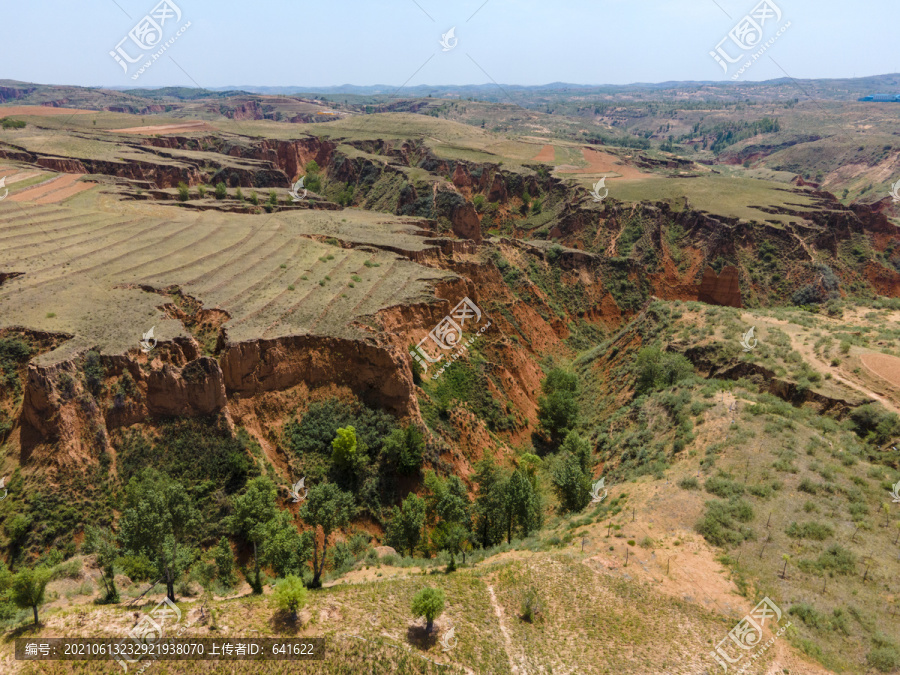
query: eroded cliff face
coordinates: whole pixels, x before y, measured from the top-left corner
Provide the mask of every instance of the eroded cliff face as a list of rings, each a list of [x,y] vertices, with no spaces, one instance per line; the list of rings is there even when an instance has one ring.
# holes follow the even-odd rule
[[[72,360],[48,366],[30,363],[23,388],[21,445],[24,457],[31,457],[31,450],[38,449],[37,460],[62,466],[83,461],[101,451],[110,451],[109,433],[118,428],[145,421],[157,415],[208,415],[224,411],[226,402],[222,373],[215,360],[200,355],[197,343],[190,339],[180,338],[164,345],[151,359],[139,353],[114,356],[86,353]],[[94,366],[102,376],[95,378],[87,370]],[[50,447],[54,448],[52,456],[47,455]],[[92,358],[97,359],[94,365],[87,362]]]
[[[419,402],[428,396],[416,383],[410,350],[431,332],[465,297],[480,306],[490,327],[479,339],[479,354],[487,361],[485,386],[514,422],[503,434],[512,442],[525,441],[533,429],[542,372],[538,355],[568,352],[564,341],[575,315],[563,317],[548,291],[523,277],[521,289],[512,291],[495,263],[477,255],[475,242],[455,241],[441,248],[432,247],[420,263],[455,272],[456,276],[435,283],[432,300],[388,307],[356,324],[361,336],[352,339],[320,335],[298,335],[234,342],[229,339],[227,316],[171,289],[154,291],[178,300],[160,305],[169,318],[177,319],[205,345],[207,355],[193,336],[160,343],[147,355],[136,348],[123,355],[98,355],[102,381],[90,383],[89,355],[84,352],[72,360],[52,366],[30,364],[25,382],[19,434],[23,458],[52,466],[93,462],[99,451],[113,452],[110,437],[119,429],[172,416],[203,416],[221,414],[253,429],[263,442],[296,408],[314,398],[346,391],[372,407],[385,410],[404,420],[423,422]],[[612,310],[610,317],[592,309],[593,320],[619,321],[620,312],[595,274],[595,258],[575,251],[564,261],[566,283],[583,285],[587,294]],[[483,453],[476,440],[488,432],[483,420],[461,411],[451,417],[464,426],[454,450],[472,461]],[[530,260],[545,266],[542,251],[499,245],[508,257],[527,269]],[[435,367],[421,377],[434,376]]]

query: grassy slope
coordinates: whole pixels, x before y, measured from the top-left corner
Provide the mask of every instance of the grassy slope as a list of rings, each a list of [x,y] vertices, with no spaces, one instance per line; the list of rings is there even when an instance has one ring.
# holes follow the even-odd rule
[[[629,505],[636,509],[639,526],[628,524],[628,512],[614,520],[637,541],[647,535],[659,547],[659,530],[691,530],[701,519],[707,501],[738,496],[753,507],[746,541],[725,545],[723,561],[748,601],[768,595],[785,610],[806,605],[813,609],[790,617],[796,628],[787,634],[791,644],[837,672],[864,672],[867,655],[881,643],[900,644],[900,626],[889,617],[896,596],[898,513],[890,504],[889,487],[900,479],[900,462],[890,447],[866,444],[844,423],[820,414],[812,406],[795,407],[760,391],[768,382],[764,379],[691,383],[638,400],[632,407],[630,363],[641,342],[669,344],[676,350],[698,345],[717,350],[723,364],[753,361],[774,370],[787,381],[800,382],[823,394],[872,401],[873,383],[852,361],[825,365],[839,351],[839,336],[859,332],[850,357],[867,352],[891,353],[898,345],[896,332],[876,329],[895,311],[848,312],[845,320],[820,317],[797,311],[749,312],[676,303],[672,306],[657,305],[659,321],[648,320],[636,330],[642,340],[620,341],[619,349],[597,348],[579,363],[587,382],[583,400],[600,443],[605,444],[606,474],[636,493]],[[844,569],[822,568],[822,555],[835,544],[849,552],[852,560]],[[742,332],[754,324],[767,327],[757,333],[759,348],[746,355],[735,346]],[[692,438],[680,453],[673,450],[678,419],[689,419]],[[821,525],[817,536],[793,537],[787,532],[792,523]],[[875,387],[882,392],[893,388],[882,379]],[[675,487],[685,479],[697,480],[696,486]],[[680,394],[685,398],[679,411],[672,399]],[[781,577],[785,555],[789,556],[786,577]],[[613,554],[621,558],[621,544]],[[833,382],[840,375],[847,383]]]

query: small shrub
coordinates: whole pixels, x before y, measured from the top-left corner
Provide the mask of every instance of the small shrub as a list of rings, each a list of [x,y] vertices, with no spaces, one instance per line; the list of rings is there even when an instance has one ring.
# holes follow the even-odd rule
[[[867,656],[867,662],[872,666],[881,672],[890,673],[900,668],[900,651],[894,646],[886,646],[873,649]]]
[[[801,561],[799,565],[800,569],[804,571],[815,572],[822,572],[831,571],[838,574],[847,575],[854,573],[856,569],[856,558],[854,554],[838,544],[833,544],[814,561]]]
[[[225,182],[220,182],[216,184],[215,191],[215,199],[220,200],[227,198],[227,188]]]
[[[276,582],[274,590],[271,597],[271,602],[280,610],[289,612],[293,621],[296,621],[299,610],[306,604],[307,598],[307,591],[302,579],[294,575],[290,575]]]
[[[834,535],[833,529],[824,523],[810,522],[799,524],[793,521],[790,526],[785,530],[789,537],[801,539],[804,538],[822,541]]]
[[[753,508],[749,503],[739,498],[733,498],[729,501],[719,500],[707,501],[705,514],[696,526],[697,531],[710,543],[717,546],[737,545],[748,539],[753,539],[755,535],[749,528],[743,527],[738,523],[749,523],[753,518]]]
[[[681,480],[678,484],[682,489],[689,490],[698,490],[700,487],[698,479],[694,477],[688,477]]]
[[[799,491],[814,495],[818,493],[819,487],[818,485],[808,478],[803,478],[798,486]]]
[[[529,587],[522,602],[521,609],[521,616],[522,620],[532,623],[538,622],[543,613],[543,604],[540,599],[536,590],[534,587]]]
[[[178,199],[183,202],[188,201],[190,197],[189,187],[183,182],[180,182],[177,187],[178,193]]]
[[[723,476],[716,476],[708,478],[704,486],[707,491],[719,497],[726,498],[737,497],[744,494],[744,486]]]
[[[424,617],[426,620],[426,633],[431,633],[434,619],[442,613],[445,606],[446,598],[443,590],[432,587],[425,587],[414,596],[411,607],[413,618]]]
[[[806,603],[799,603],[792,606],[788,611],[789,614],[796,616],[806,625],[813,628],[822,628],[826,626],[822,616],[810,605]]]

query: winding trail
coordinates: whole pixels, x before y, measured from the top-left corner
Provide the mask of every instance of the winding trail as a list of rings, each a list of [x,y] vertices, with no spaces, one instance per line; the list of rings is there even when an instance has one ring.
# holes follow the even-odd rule
[[[822,373],[830,373],[834,380],[873,400],[877,401],[890,411],[900,415],[900,408],[889,399],[865,386],[841,375],[838,367],[833,367],[818,356],[813,348],[803,342],[794,331],[786,331],[791,341],[792,349],[799,353],[814,367]],[[772,319],[765,317],[752,317],[745,315],[741,320],[755,322],[759,324],[776,326],[783,329],[789,323],[783,320]]]
[[[504,650],[507,654],[511,671],[514,675],[518,675],[520,671],[513,658],[512,653],[513,650],[512,641],[506,627],[504,617],[504,613],[502,608],[497,600],[493,587],[487,583],[487,587],[490,598],[491,604],[497,617],[500,630],[503,636],[504,644]]]

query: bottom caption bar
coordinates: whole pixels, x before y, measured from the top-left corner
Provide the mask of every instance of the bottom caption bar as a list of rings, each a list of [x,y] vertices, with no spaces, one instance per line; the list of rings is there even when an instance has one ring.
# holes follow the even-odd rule
[[[15,638],[15,659],[20,660],[112,660],[132,664],[145,659],[156,660],[320,660],[324,658],[325,638],[292,639],[262,638],[257,639],[231,638],[160,638],[141,641],[136,639],[106,638],[78,639],[70,638]]]

